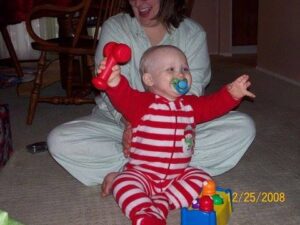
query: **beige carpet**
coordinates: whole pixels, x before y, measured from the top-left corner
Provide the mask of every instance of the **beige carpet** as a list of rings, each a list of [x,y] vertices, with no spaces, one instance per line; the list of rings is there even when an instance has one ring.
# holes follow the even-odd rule
[[[254,203],[246,203],[241,200],[234,203],[234,210],[229,225],[300,225],[300,219],[300,119],[299,115],[300,109],[300,88],[257,71],[252,67],[233,60],[226,60],[218,59],[213,62],[213,81],[209,87],[210,92],[238,75],[245,72],[251,75],[253,83],[253,90],[257,96],[254,102],[245,101],[238,110],[248,113],[255,121],[257,128],[257,137],[247,153],[233,170],[215,178],[219,185],[230,188],[239,195],[243,193],[253,193],[257,196],[261,192],[278,193],[284,193],[285,197],[284,202]],[[85,187],[74,179],[50,157],[47,152],[33,155],[25,151],[25,146],[30,143],[45,140],[50,129],[63,122],[85,115],[91,111],[93,105],[71,106],[59,106],[47,104],[39,104],[33,126],[25,126],[25,120],[28,102],[28,96],[16,96],[15,88],[1,89],[0,102],[9,103],[11,118],[11,123],[15,153],[6,166],[0,172],[0,209],[7,211],[10,216],[22,222],[26,225],[130,225],[129,221],[123,216],[112,197],[99,198],[99,187]],[[173,211],[169,216],[168,225],[180,225],[179,211]],[[46,88],[46,92],[59,92],[61,86],[57,83]]]
[[[59,67],[59,61],[56,60],[49,65],[44,73],[43,78],[43,84],[42,88],[48,87],[50,85],[60,80],[60,77],[59,72],[60,74]],[[30,96],[33,85],[33,81],[29,82],[21,83],[17,88],[19,95],[24,96]],[[36,66],[36,62],[33,66],[31,62],[30,65],[33,68],[37,67]],[[26,63],[22,63],[22,66],[26,66]]]

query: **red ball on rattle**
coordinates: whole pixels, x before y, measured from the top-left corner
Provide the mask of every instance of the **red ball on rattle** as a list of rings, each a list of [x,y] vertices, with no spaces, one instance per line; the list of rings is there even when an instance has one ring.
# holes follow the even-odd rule
[[[112,67],[117,64],[121,64],[125,63],[129,61],[131,57],[131,50],[129,46],[125,44],[113,42],[109,42],[104,46],[103,50],[103,54],[106,58],[107,56],[106,66],[104,70],[95,77],[92,80],[93,85],[98,89],[106,90],[107,86],[107,81],[110,76],[112,71]]]

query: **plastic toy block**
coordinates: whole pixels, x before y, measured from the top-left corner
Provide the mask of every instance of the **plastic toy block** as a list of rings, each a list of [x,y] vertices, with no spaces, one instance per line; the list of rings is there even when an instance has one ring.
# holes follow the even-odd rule
[[[195,209],[190,207],[181,209],[181,225],[226,225],[230,218],[232,211],[232,193],[230,189],[224,189],[217,186],[215,194],[216,195],[210,196],[214,203],[213,206],[213,210],[209,211],[200,210],[204,208],[203,207],[199,209]],[[201,193],[200,196],[201,199]]]
[[[209,212],[202,211],[193,209],[186,208],[182,208],[181,211],[181,225],[216,225],[216,215],[215,211]]]

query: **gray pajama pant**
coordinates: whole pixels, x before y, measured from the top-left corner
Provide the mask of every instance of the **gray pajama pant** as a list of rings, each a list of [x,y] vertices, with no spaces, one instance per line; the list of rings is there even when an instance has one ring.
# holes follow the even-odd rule
[[[54,159],[74,177],[85,185],[90,186],[100,184],[107,173],[121,170],[126,161],[122,151],[122,136],[124,127],[116,122],[108,116],[108,113],[101,110],[94,110],[90,115],[73,121],[62,124],[51,131],[48,137],[49,150]],[[252,142],[255,136],[255,127],[251,118],[245,114],[233,111],[224,116],[208,122],[196,126],[196,141],[194,154],[190,165],[202,169],[212,176],[221,174],[231,169],[237,164]]]

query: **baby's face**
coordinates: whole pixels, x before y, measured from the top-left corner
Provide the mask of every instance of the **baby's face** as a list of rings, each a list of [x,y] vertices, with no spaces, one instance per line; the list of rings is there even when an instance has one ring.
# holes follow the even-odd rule
[[[188,64],[185,55],[181,52],[177,50],[172,48],[162,49],[154,53],[151,67],[148,71],[152,76],[153,81],[153,85],[150,90],[154,93],[164,97],[171,101],[173,101],[178,97],[186,93],[189,89],[191,85],[192,79]]]

